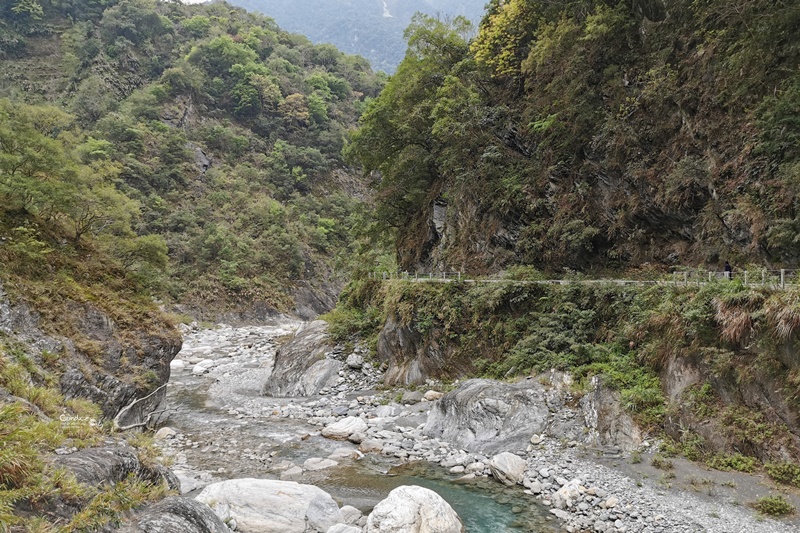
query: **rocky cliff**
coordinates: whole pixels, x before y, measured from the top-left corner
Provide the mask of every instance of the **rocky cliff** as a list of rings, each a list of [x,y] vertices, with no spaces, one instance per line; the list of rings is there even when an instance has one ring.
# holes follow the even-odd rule
[[[6,338],[29,348],[31,356],[40,361],[44,352],[58,358],[59,385],[61,393],[67,398],[80,398],[89,400],[101,406],[104,417],[111,419],[123,412],[117,423],[122,426],[136,425],[145,422],[161,403],[165,393],[163,387],[169,377],[169,364],[181,347],[180,335],[170,323],[155,320],[139,327],[120,326],[97,305],[90,302],[70,302],[66,304],[73,319],[72,338],[44,333],[49,324],[42,324],[39,314],[27,304],[21,301],[12,303],[0,284],[0,330]],[[122,411],[135,402],[133,408]],[[158,311],[153,310],[154,318]]]

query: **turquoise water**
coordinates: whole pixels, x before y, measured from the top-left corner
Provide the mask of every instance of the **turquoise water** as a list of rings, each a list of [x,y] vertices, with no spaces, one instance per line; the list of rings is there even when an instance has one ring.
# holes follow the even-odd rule
[[[447,501],[458,514],[468,533],[548,533],[558,531],[557,525],[545,508],[532,496],[524,494],[521,487],[508,488],[491,479],[481,479],[468,483],[455,482],[441,469],[425,464],[417,464],[392,469],[390,473],[370,472],[362,468],[351,470],[344,469],[326,479],[315,483],[338,499],[360,508],[363,512],[368,513],[377,502],[385,498],[392,489],[404,485],[417,485],[435,491]]]

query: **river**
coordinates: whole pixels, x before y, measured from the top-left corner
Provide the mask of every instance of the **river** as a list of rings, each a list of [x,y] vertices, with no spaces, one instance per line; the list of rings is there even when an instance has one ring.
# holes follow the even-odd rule
[[[412,484],[424,486],[438,492],[457,511],[469,533],[540,532],[556,531],[556,521],[534,497],[523,493],[520,487],[508,488],[490,478],[479,478],[470,482],[458,482],[447,470],[424,463],[405,464],[397,457],[378,454],[361,455],[355,444],[327,439],[320,435],[319,421],[334,411],[389,404],[394,394],[388,391],[352,390],[335,395],[306,398],[270,398],[259,395],[261,388],[271,372],[277,347],[302,324],[295,321],[277,321],[271,324],[237,327],[223,326],[185,331],[183,349],[178,355],[168,387],[167,399],[168,413],[163,423],[177,433],[159,441],[164,454],[172,457],[174,470],[190,496],[211,482],[244,477],[283,479],[316,485],[327,491],[342,505],[352,505],[366,514],[396,486]],[[399,415],[391,421],[400,430],[418,427],[425,419],[425,402],[414,406],[395,406]],[[329,457],[336,465],[317,470],[312,463]]]

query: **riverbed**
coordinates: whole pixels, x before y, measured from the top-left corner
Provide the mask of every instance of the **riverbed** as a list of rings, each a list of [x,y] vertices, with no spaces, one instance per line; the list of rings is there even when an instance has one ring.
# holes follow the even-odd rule
[[[395,487],[412,484],[423,486],[438,492],[459,514],[468,533],[549,532],[558,530],[559,523],[536,498],[514,487],[506,487],[489,478],[479,477],[465,483],[441,467],[419,462],[408,464],[400,458],[381,454],[362,454],[353,442],[328,440],[320,435],[320,422],[334,413],[349,411],[390,426],[393,431],[414,430],[425,421],[429,404],[400,405],[391,400],[392,393],[366,389],[349,389],[333,394],[302,398],[274,398],[262,396],[260,391],[272,370],[278,345],[295,332],[302,322],[281,320],[270,324],[238,327],[221,326],[211,329],[191,329],[184,332],[184,345],[177,357],[168,386],[167,400],[168,412],[158,441],[165,454],[172,458],[172,467],[182,483],[182,491],[191,496],[208,484],[222,480],[247,477],[289,480],[316,485],[330,493],[340,505],[352,505],[366,514]]]

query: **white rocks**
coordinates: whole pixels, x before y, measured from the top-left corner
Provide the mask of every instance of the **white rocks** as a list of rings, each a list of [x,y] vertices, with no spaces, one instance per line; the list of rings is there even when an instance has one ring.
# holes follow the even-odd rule
[[[446,501],[433,491],[417,486],[401,486],[391,491],[386,499],[377,504],[368,518],[366,529],[366,533],[462,533],[464,529],[459,517]]]
[[[368,428],[366,423],[363,419],[355,417],[347,417],[327,426],[322,431],[322,435],[327,438],[338,440],[347,440],[352,434],[359,433],[366,433]]]
[[[619,503],[619,498],[615,496],[610,496],[604,503],[605,508],[612,508],[616,507]]]
[[[345,363],[348,368],[355,369],[361,369],[364,365],[364,357],[356,353],[351,353],[347,358]]]
[[[156,440],[162,440],[174,438],[177,434],[177,431],[169,427],[161,427],[155,434],[153,438]]]
[[[348,505],[344,505],[340,510],[340,517],[341,521],[345,524],[352,525],[357,525],[364,517],[363,513],[358,509],[352,506]]]
[[[314,471],[321,470],[333,467],[339,464],[337,461],[331,459],[313,458],[309,458],[303,463],[303,468],[308,471]]]
[[[337,524],[328,529],[327,533],[362,533],[362,529],[359,527],[343,524]]]
[[[170,369],[174,371],[181,371],[185,369],[186,365],[184,361],[179,359],[173,359],[170,363]]]
[[[223,521],[236,520],[237,530],[246,533],[307,533],[311,531],[325,533],[333,526],[341,521],[338,506],[328,493],[316,487],[292,482],[248,478],[224,481],[207,486],[195,499],[210,506]]]
[[[465,472],[468,473],[482,473],[485,468],[485,463],[478,461],[466,465]]]
[[[352,448],[339,448],[333,451],[327,458],[334,461],[338,461],[348,459],[360,459],[364,454]]]
[[[489,463],[489,467],[493,476],[506,485],[514,485],[522,483],[527,465],[526,461],[520,457],[510,452],[503,452],[494,456]]]
[[[294,465],[282,471],[280,475],[280,480],[289,480],[296,479],[302,476],[303,470],[301,467]]]
[[[432,390],[426,391],[423,396],[423,399],[427,401],[435,401],[439,399],[444,395],[442,392]]]
[[[561,509],[568,509],[574,507],[579,501],[585,489],[581,485],[581,479],[574,479],[567,482],[553,495],[551,500],[554,507]]]
[[[383,441],[375,439],[364,439],[359,445],[359,451],[365,453],[380,453],[383,449],[384,446]]]

